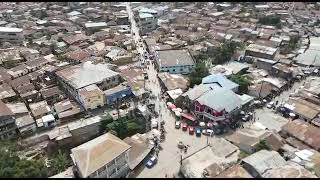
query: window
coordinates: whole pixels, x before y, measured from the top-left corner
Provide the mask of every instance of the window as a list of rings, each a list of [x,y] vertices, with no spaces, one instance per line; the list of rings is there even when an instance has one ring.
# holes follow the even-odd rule
[[[112,79],[113,83],[115,81],[115,77],[113,77]]]
[[[171,70],[174,72],[175,72],[175,69]]]
[[[180,68],[180,71],[183,71],[183,68]]]

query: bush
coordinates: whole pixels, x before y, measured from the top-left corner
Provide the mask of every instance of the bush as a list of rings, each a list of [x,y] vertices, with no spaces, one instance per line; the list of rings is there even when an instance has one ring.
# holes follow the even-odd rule
[[[275,26],[280,29],[281,28],[281,24],[280,17],[278,16],[264,16],[258,19],[260,20],[257,22],[264,25],[268,25]]]
[[[251,83],[250,80],[243,76],[239,75],[232,75],[230,78],[230,80],[239,85],[239,92],[242,93],[247,93],[248,89],[248,87],[250,84]]]
[[[203,63],[197,63],[195,69],[190,73],[189,77],[190,83],[190,87],[193,87],[195,85],[201,84],[202,80],[202,78],[203,78],[209,75],[209,72],[205,64]]]

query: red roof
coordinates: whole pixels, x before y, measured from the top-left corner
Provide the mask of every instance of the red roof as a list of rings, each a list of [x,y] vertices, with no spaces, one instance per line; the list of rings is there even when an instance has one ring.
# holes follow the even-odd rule
[[[195,117],[188,113],[181,113],[181,116],[192,121],[195,121],[197,119]]]

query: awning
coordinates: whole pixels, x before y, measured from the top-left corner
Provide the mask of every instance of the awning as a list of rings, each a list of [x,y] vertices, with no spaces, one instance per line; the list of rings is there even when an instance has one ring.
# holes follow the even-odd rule
[[[171,109],[176,109],[176,106],[174,104],[170,104],[167,106]]]
[[[181,116],[189,120],[194,121],[197,119],[195,117],[188,113],[181,113]]]

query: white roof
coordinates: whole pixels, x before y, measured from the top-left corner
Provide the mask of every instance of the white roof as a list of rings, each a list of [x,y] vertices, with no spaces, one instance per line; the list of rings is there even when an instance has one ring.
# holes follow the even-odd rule
[[[48,122],[56,121],[55,120],[55,119],[53,115],[51,114],[44,116],[42,118],[43,123]]]
[[[153,18],[154,16],[152,14],[146,13],[139,13],[139,17],[142,18]]]
[[[172,99],[176,99],[177,98],[184,93],[183,92],[181,89],[175,89],[173,90],[167,91],[167,92]]]
[[[246,50],[249,50],[255,52],[263,53],[271,55],[273,55],[277,50],[278,49],[269,47],[256,44],[250,44],[247,48]]]
[[[85,27],[89,28],[92,27],[102,27],[107,26],[107,23],[103,22],[97,22],[95,23],[85,23]]]
[[[4,27],[0,27],[0,32],[21,32],[24,30],[20,28],[16,28]]]

